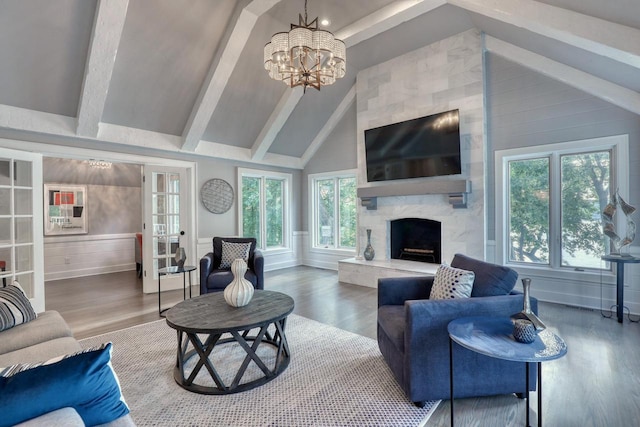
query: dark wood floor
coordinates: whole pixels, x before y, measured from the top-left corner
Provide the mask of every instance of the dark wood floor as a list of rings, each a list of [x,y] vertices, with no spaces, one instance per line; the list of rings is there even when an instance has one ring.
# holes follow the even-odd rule
[[[597,427],[638,426],[640,422],[640,323],[621,323],[602,317],[599,311],[583,309],[548,303],[540,303],[540,317],[567,342],[569,350],[567,356],[561,359],[543,364],[543,420],[545,425],[555,427],[592,426]],[[77,338],[83,338],[159,319],[157,311],[157,294],[144,295],[134,271],[81,278],[46,282],[46,308],[58,310],[71,326]],[[266,288],[285,292],[294,298],[296,305],[293,313],[375,339],[377,296],[376,289],[339,283],[336,272],[306,267],[297,267],[265,273]],[[525,402],[513,396],[494,397],[456,400],[456,425],[478,427],[524,425]],[[449,403],[443,401],[427,426],[449,426]],[[182,290],[162,292],[163,308],[182,300]],[[193,287],[194,294],[198,294],[198,287]]]

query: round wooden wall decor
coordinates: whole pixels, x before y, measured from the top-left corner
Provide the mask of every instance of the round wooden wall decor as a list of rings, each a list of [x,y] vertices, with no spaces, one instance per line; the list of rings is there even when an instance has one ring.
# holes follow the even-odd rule
[[[227,212],[232,206],[234,198],[234,191],[229,183],[222,179],[215,178],[205,182],[200,191],[200,196],[202,203],[207,210],[215,214],[221,214]]]

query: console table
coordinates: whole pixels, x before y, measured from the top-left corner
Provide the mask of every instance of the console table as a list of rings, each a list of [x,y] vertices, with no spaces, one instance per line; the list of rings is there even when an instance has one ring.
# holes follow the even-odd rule
[[[626,256],[607,255],[601,257],[601,259],[616,264],[616,287],[617,291],[616,296],[616,309],[617,319],[619,323],[623,323],[624,301],[624,268],[625,264],[640,263],[640,257]]]
[[[506,360],[525,363],[526,387],[526,425],[529,426],[529,363],[537,363],[538,397],[538,426],[542,426],[542,385],[541,362],[557,359],[565,355],[567,351],[567,346],[561,338],[547,329],[540,332],[531,344],[518,343],[513,337],[513,324],[510,318],[496,317],[467,317],[454,320],[448,324],[450,359],[450,390],[451,426],[454,427],[454,372],[453,341],[472,351],[491,357]]]

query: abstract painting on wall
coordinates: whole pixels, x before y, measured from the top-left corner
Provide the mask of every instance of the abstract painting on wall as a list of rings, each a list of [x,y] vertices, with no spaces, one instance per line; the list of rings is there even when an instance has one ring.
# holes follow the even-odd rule
[[[44,203],[45,207],[44,234],[50,235],[84,234],[88,233],[88,227],[86,203],[87,203],[87,187],[80,185],[52,184],[44,184]]]

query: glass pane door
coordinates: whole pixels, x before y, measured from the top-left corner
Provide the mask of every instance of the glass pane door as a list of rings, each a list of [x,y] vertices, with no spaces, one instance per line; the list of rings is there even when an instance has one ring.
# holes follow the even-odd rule
[[[174,257],[176,250],[180,244],[180,175],[175,173],[152,172],[152,207],[153,211],[152,220],[153,225],[152,230],[153,242],[154,272],[165,267],[176,265]]]
[[[196,254],[190,250],[190,215],[188,214],[189,196],[187,169],[145,165],[144,205],[143,256],[143,289],[145,293],[158,292],[158,271],[163,268],[176,265],[175,256],[178,247],[184,247],[187,255],[186,265],[197,265]],[[161,290],[177,289],[183,286],[182,275],[163,275],[161,279]]]
[[[10,150],[0,148],[0,285],[5,286],[17,280],[38,312],[44,310],[44,302],[42,216],[42,210],[33,211],[36,206],[41,206],[42,196],[42,157],[36,154]]]

